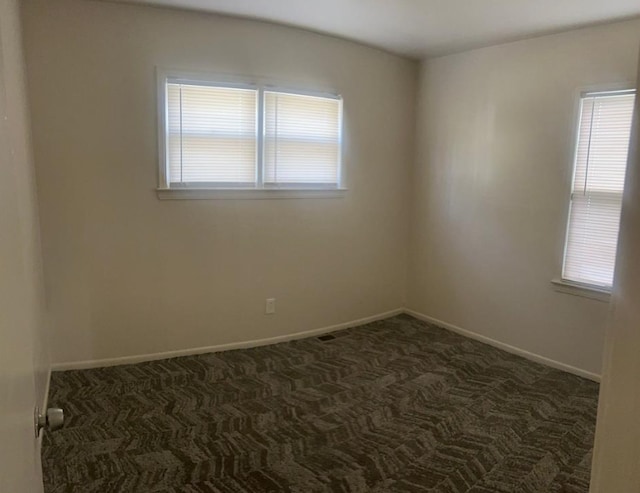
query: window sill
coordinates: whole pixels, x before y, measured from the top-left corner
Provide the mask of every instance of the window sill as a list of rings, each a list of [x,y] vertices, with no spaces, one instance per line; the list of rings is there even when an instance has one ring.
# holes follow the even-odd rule
[[[584,297],[607,303],[610,301],[611,295],[611,291],[607,289],[594,286],[590,286],[559,279],[554,279],[552,282],[554,289],[559,292],[572,295]]]
[[[164,189],[158,188],[157,195],[160,200],[204,200],[227,199],[310,199],[341,198],[345,196],[347,189],[342,188],[338,189],[267,189],[245,188],[206,188],[198,189],[194,188],[186,189],[175,188],[169,189]]]

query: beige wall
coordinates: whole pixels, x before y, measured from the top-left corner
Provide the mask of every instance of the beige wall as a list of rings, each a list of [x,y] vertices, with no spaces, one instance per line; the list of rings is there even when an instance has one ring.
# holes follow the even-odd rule
[[[634,81],[640,21],[629,21],[512,43],[431,60],[422,64],[418,103],[417,164],[413,167],[416,66],[413,62],[350,42],[272,24],[163,9],[76,0],[26,0],[25,25],[48,299],[55,337],[53,352],[56,363],[138,355],[274,337],[349,321],[404,306],[478,334],[598,375],[608,304],[555,291],[549,282],[560,273],[579,90]],[[342,199],[159,201],[154,192],[157,180],[156,102],[154,68],[158,66],[271,77],[303,87],[337,90],[345,96],[348,194]],[[266,297],[277,297],[277,314],[263,316]]]
[[[591,493],[609,493],[613,492],[640,493],[640,426],[638,419],[640,412],[640,359],[638,355],[640,348],[640,304],[637,297],[640,292],[640,98],[636,98],[635,120],[621,221],[619,245],[611,313],[606,333],[604,366],[592,472]]]
[[[42,489],[38,444],[34,437],[33,413],[35,405],[43,405],[48,367],[44,313],[42,275],[34,176],[32,166],[26,92],[17,0],[1,0],[0,5],[0,491],[16,493],[36,493]]]
[[[411,309],[490,338],[595,374],[600,372],[607,303],[556,292],[549,281],[560,275],[572,164],[577,101],[580,88],[602,87],[635,80],[640,32],[640,21],[635,20],[522,41],[435,59],[422,64],[419,104],[418,157],[414,175],[412,233],[410,245],[408,305]]]
[[[257,339],[308,330],[365,317],[403,306],[408,225],[408,177],[413,158],[414,108],[417,68],[414,62],[346,41],[271,24],[147,7],[72,0],[29,0],[25,2],[25,34],[42,225],[47,295],[55,332],[53,355],[55,363],[128,356]],[[154,69],[158,66],[273,77],[300,87],[333,89],[343,94],[347,137],[346,169],[349,192],[341,199],[158,201],[154,191],[157,181],[156,93]],[[265,317],[263,306],[267,297],[277,297],[277,314]]]

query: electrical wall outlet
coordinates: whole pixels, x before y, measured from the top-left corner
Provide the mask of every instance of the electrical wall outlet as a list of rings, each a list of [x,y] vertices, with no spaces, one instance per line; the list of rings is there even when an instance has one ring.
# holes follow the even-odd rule
[[[270,299],[266,299],[265,310],[265,314],[274,314],[276,310],[276,299],[274,298],[268,298]]]

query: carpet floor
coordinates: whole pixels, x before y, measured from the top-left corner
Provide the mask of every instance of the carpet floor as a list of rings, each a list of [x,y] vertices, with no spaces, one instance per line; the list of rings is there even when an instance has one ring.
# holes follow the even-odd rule
[[[587,493],[598,396],[598,384],[529,361],[406,316],[402,315],[333,334],[334,338],[313,338],[252,349],[223,352],[116,367],[53,373],[49,404],[66,409],[65,429],[45,435],[42,454],[46,493],[113,492],[290,492]]]

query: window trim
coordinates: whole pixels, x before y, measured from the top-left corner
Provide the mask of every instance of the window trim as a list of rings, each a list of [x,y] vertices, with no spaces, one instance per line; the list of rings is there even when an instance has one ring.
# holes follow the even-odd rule
[[[332,91],[293,88],[278,81],[262,77],[235,76],[161,68],[156,66],[157,94],[158,173],[157,197],[161,199],[181,199],[266,198],[325,198],[342,197],[348,189],[345,187],[344,158],[344,146],[343,100],[342,96]],[[207,183],[206,182],[171,184],[169,180],[167,129],[168,105],[167,82],[255,90],[258,94],[258,103],[256,109],[257,136],[256,157],[256,179],[252,187],[244,183]],[[339,100],[339,141],[340,151],[338,156],[336,184],[291,183],[285,184],[265,184],[263,180],[264,166],[264,92],[276,92],[329,99]]]
[[[196,200],[241,199],[254,199],[258,200],[267,199],[327,199],[342,198],[346,196],[346,189],[281,189],[236,188],[238,189],[222,188],[196,188],[186,189],[173,188],[169,189],[156,189],[157,197],[161,200],[184,200],[191,199]]]
[[[573,185],[575,178],[580,128],[579,122],[582,114],[583,98],[593,94],[616,93],[633,93],[639,96],[634,81],[622,82],[587,86],[577,89],[574,94],[574,109],[572,113],[571,127],[570,150],[567,154],[571,157],[571,170],[568,176],[568,191],[565,196],[566,198],[564,231],[559,265],[560,269],[560,275],[550,281],[552,285],[557,292],[584,297],[604,302],[610,301],[613,286],[605,286],[574,281],[563,277],[569,231],[569,225],[573,195]]]
[[[579,283],[559,278],[551,281],[554,290],[558,292],[592,299],[603,302],[609,302],[611,297],[611,290],[594,285]]]

